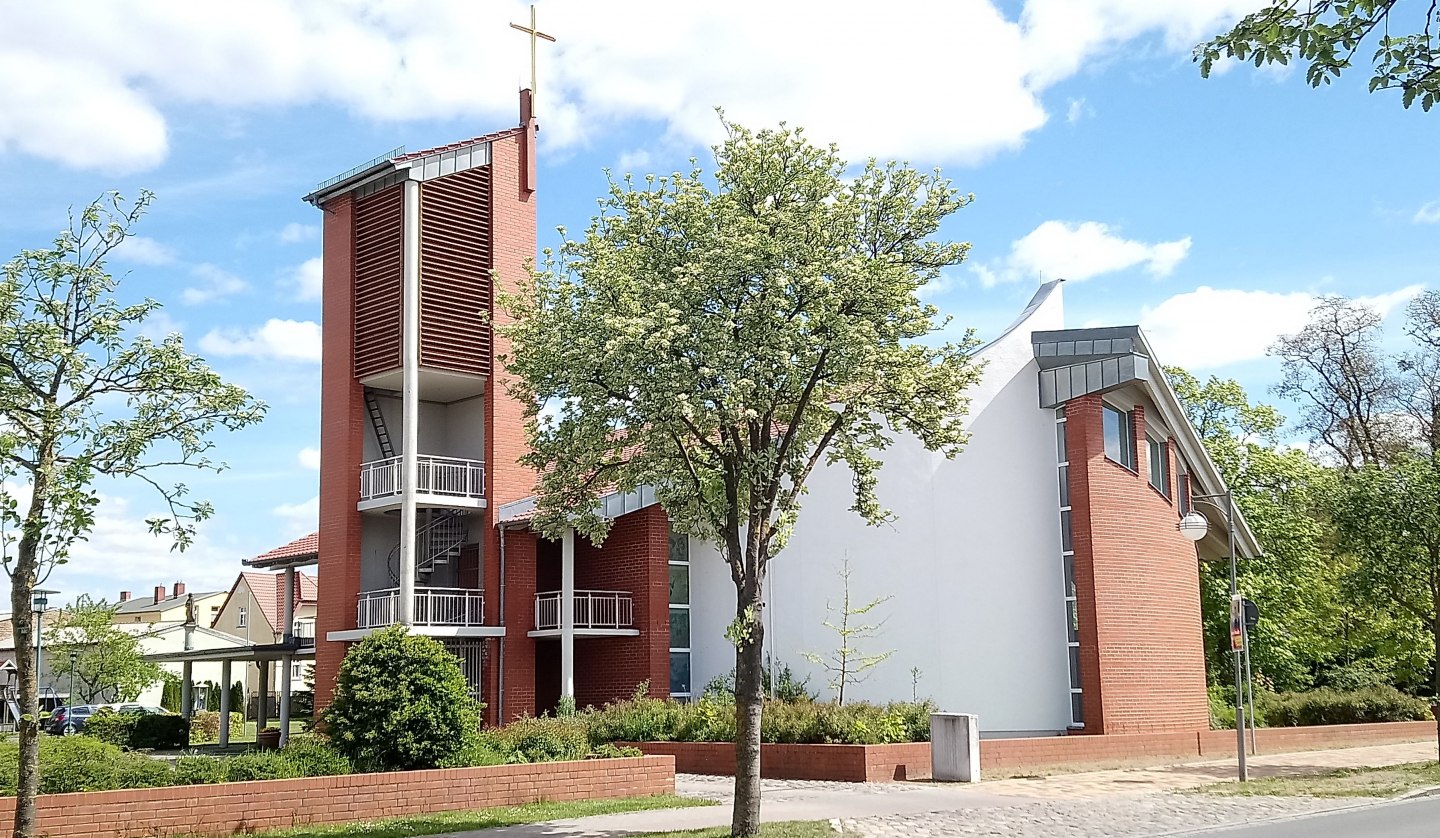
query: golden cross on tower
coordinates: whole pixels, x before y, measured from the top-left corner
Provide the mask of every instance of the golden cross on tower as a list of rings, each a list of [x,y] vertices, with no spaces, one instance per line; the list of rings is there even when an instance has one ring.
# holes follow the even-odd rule
[[[530,7],[530,23],[529,27],[514,23],[510,23],[511,27],[528,34],[530,38],[531,76],[531,93],[532,111],[536,93],[537,59],[537,53],[538,39],[542,39],[552,42],[556,42],[556,38],[537,29],[536,8],[532,3]]]

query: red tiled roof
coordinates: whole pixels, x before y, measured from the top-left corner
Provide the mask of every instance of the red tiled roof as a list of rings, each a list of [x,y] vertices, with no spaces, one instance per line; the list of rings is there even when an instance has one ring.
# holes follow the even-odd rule
[[[262,564],[273,560],[313,555],[318,553],[318,531],[302,537],[260,555],[250,560],[249,564]]]
[[[445,145],[403,154],[393,158],[393,162],[401,162],[461,148],[485,142],[490,142],[524,132],[526,126],[518,126],[455,142]]]
[[[232,598],[242,582],[248,586],[255,600],[272,628],[283,633],[284,596],[283,573],[242,572],[229,594]],[[316,578],[302,572],[296,572],[296,605],[317,603],[318,598]],[[212,629],[225,609],[223,606],[212,623]]]

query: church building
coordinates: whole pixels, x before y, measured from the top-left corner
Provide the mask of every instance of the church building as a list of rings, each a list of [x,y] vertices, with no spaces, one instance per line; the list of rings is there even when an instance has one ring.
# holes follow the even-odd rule
[[[716,547],[673,533],[650,489],[595,498],[614,528],[598,547],[577,534],[547,541],[530,528],[534,475],[517,462],[524,449],[523,408],[507,394],[503,339],[490,328],[498,283],[511,287],[536,255],[536,123],[525,91],[518,126],[437,148],[385,156],[324,182],[305,198],[323,212],[323,341],[316,698],[323,707],[348,644],[395,623],[439,640],[457,655],[490,724],[554,709],[565,695],[584,706],[628,696],[644,681],[655,696],[697,697],[709,680],[732,671],[735,652],[723,635],[734,614],[735,590]],[[1208,728],[1198,565],[1226,555],[1224,516],[1192,498],[1225,490],[1139,328],[1064,329],[1061,283],[1044,285],[1010,328],[976,353],[986,368],[971,400],[970,443],[951,461],[902,436],[885,455],[877,491],[897,519],[889,526],[868,527],[849,511],[850,476],[843,466],[816,472],[794,535],[769,569],[767,651],[826,697],[825,673],[807,662],[806,653],[827,654],[839,641],[824,625],[842,596],[838,570],[848,562],[852,600],[887,598],[866,620],[883,623],[865,653],[894,652],[846,696],[877,701],[930,697],[944,710],[978,713],[986,735],[1178,731]],[[1177,521],[1191,509],[1213,515],[1211,535],[1197,545],[1181,537]],[[1258,550],[1241,520],[1238,540],[1244,555]]]

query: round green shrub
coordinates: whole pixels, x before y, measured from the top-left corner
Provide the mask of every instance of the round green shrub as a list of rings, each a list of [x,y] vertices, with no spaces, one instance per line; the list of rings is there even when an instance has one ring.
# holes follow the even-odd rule
[[[350,648],[339,671],[332,703],[324,715],[323,725],[332,745],[358,770],[375,771],[426,769],[447,765],[470,746],[479,729],[479,712],[457,658],[432,638],[411,635],[398,625],[370,635]]]
[[[100,708],[86,720],[82,732],[85,735],[97,740],[120,747],[130,747],[131,741],[139,714],[120,714],[109,708]]]

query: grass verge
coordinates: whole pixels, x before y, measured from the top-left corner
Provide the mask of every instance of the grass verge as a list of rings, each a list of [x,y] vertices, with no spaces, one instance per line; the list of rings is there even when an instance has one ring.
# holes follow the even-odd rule
[[[1221,796],[1302,796],[1330,798],[1351,797],[1388,797],[1421,788],[1440,785],[1440,763],[1431,762],[1400,765],[1382,768],[1342,769],[1308,776],[1255,779],[1243,784],[1231,782],[1208,785],[1194,790],[1199,793]]]
[[[364,836],[368,838],[407,838],[600,815],[673,808],[713,805],[713,802],[669,795],[643,797],[561,802],[542,802],[510,807],[498,807],[471,811],[445,812],[395,818],[332,824],[320,824],[254,833],[257,838],[338,838],[342,836]]]
[[[761,826],[761,838],[836,838],[837,833],[833,830],[828,821],[792,821],[784,822],[766,823]],[[633,835],[629,838],[727,838],[730,834],[730,827],[726,826],[707,829],[682,831],[646,833]],[[854,838],[855,833],[848,832],[841,838]]]

